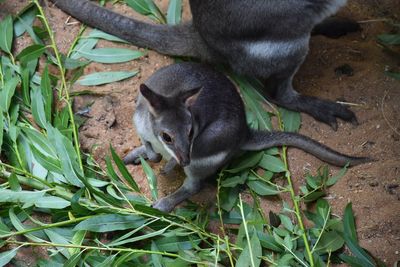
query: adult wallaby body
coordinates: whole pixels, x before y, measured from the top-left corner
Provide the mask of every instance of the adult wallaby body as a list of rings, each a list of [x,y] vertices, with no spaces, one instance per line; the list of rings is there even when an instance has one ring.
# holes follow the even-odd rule
[[[124,159],[125,163],[140,163],[139,156],[155,161],[161,160],[161,155],[168,160],[167,170],[177,163],[182,166],[187,177],[181,187],[174,193],[161,199],[155,203],[154,207],[164,211],[171,211],[176,205],[199,191],[205,179],[214,175],[233,157],[244,151],[255,151],[277,146],[287,145],[299,148],[331,164],[343,166],[347,163],[354,165],[368,161],[368,158],[361,158],[348,156],[335,151],[305,136],[296,133],[260,131],[250,129],[247,125],[245,115],[244,106],[240,96],[235,87],[228,78],[209,67],[198,63],[181,63],[165,67],[157,71],[141,87],[133,120],[143,145],[133,150]]]
[[[345,107],[336,103],[302,95],[295,91],[292,85],[293,77],[302,63],[308,51],[310,34],[313,30],[327,33],[326,29],[333,29],[336,33],[340,32],[357,30],[359,25],[348,20],[324,20],[345,4],[347,0],[189,0],[193,19],[189,23],[173,26],[149,24],[128,18],[96,5],[86,0],[51,0],[61,9],[87,24],[122,38],[138,46],[150,48],[163,54],[199,58],[207,62],[228,64],[235,72],[260,79],[264,84],[263,95],[275,103],[289,109],[304,112],[309,114],[318,120],[337,128],[336,118],[357,123],[354,113]]]

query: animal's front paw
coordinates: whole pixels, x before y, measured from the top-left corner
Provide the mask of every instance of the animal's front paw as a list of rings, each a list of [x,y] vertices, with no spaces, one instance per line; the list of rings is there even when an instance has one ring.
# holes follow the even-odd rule
[[[175,205],[174,206],[168,198],[169,197],[165,197],[163,198],[162,198],[153,203],[152,207],[159,210],[167,213],[171,212],[174,209]]]

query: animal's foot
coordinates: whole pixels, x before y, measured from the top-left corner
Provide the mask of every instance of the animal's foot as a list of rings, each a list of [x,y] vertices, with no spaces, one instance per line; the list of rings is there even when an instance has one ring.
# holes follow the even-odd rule
[[[341,119],[347,122],[350,122],[355,125],[359,125],[357,119],[354,113],[344,105],[330,101],[308,96],[298,95],[290,100],[292,101],[286,101],[283,99],[280,101],[275,101],[275,103],[288,109],[303,112],[309,114],[317,120],[325,123],[329,125],[336,131],[338,126],[337,125],[337,118]]]
[[[167,213],[171,212],[174,208],[175,206],[170,200],[168,197],[163,197],[165,198],[162,198],[153,203],[152,207],[159,210]]]
[[[358,125],[357,119],[354,113],[350,109],[343,105],[338,103],[333,102],[312,97],[304,96],[299,96],[299,100],[300,110],[312,116],[317,120],[325,123],[329,125],[336,131],[338,126],[337,125],[337,118],[341,119],[354,125]]]

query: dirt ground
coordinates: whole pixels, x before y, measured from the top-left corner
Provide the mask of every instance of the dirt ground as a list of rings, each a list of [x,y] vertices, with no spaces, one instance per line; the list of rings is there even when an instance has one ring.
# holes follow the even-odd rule
[[[374,157],[378,161],[353,168],[330,190],[329,199],[335,214],[341,215],[348,201],[352,202],[357,221],[357,229],[361,245],[366,248],[390,266],[400,259],[400,82],[384,75],[385,70],[400,70],[400,63],[390,56],[384,53],[376,41],[376,35],[392,30],[382,19],[390,18],[400,22],[400,5],[397,0],[349,0],[349,4],[340,11],[340,15],[353,18],[362,22],[362,32],[355,33],[336,39],[330,39],[323,37],[312,37],[309,56],[295,78],[295,86],[302,93],[328,99],[351,103],[352,109],[356,114],[360,124],[356,126],[340,122],[337,132],[306,115],[302,114],[302,126],[300,132],[344,153]],[[125,81],[97,87],[91,89],[105,94],[99,97],[83,97],[76,99],[75,106],[77,110],[94,100],[89,118],[80,130],[82,148],[93,153],[100,162],[109,152],[109,142],[113,145],[121,156],[140,144],[132,125],[131,118],[139,84],[143,82],[157,69],[173,62],[168,58],[148,50],[147,55],[138,60],[126,63],[109,65],[93,64],[86,68],[85,74],[97,71],[124,70],[141,70],[139,75]],[[77,34],[80,24],[49,4],[46,11],[56,35],[59,48],[65,52]],[[314,172],[323,162],[296,149],[289,149],[290,166],[296,185],[301,184],[303,175],[307,170]],[[180,184],[183,179],[171,179],[159,175],[159,188],[161,195],[172,193]],[[27,4],[27,0],[10,1],[0,4],[0,18],[9,13],[15,13]],[[209,185],[192,200],[203,202],[215,202],[215,187]],[[140,166],[129,166],[129,169],[143,189],[148,192],[147,184]],[[354,70],[351,76],[335,73],[335,69],[347,63]],[[139,17],[128,8],[118,5],[110,8],[129,16]],[[19,38],[16,49],[23,47],[29,40],[25,38]],[[101,42],[100,46],[132,47],[133,46]],[[184,19],[189,19],[188,2],[184,1]],[[267,211],[274,204],[267,198],[262,204]],[[157,4],[166,10],[167,0],[156,0]],[[73,90],[88,89],[76,85]],[[152,164],[157,170],[162,164]]]

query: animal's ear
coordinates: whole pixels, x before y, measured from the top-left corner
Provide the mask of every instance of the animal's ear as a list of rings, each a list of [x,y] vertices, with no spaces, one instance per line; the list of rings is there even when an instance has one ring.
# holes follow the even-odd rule
[[[203,88],[204,87],[197,87],[199,88],[192,89],[181,94],[181,99],[185,104],[185,106],[189,108],[190,107],[195,103]]]
[[[150,111],[154,114],[162,110],[165,106],[165,102],[163,96],[160,95],[154,92],[148,87],[144,84],[141,84],[140,87],[140,92],[143,96],[148,102],[150,106]]]

